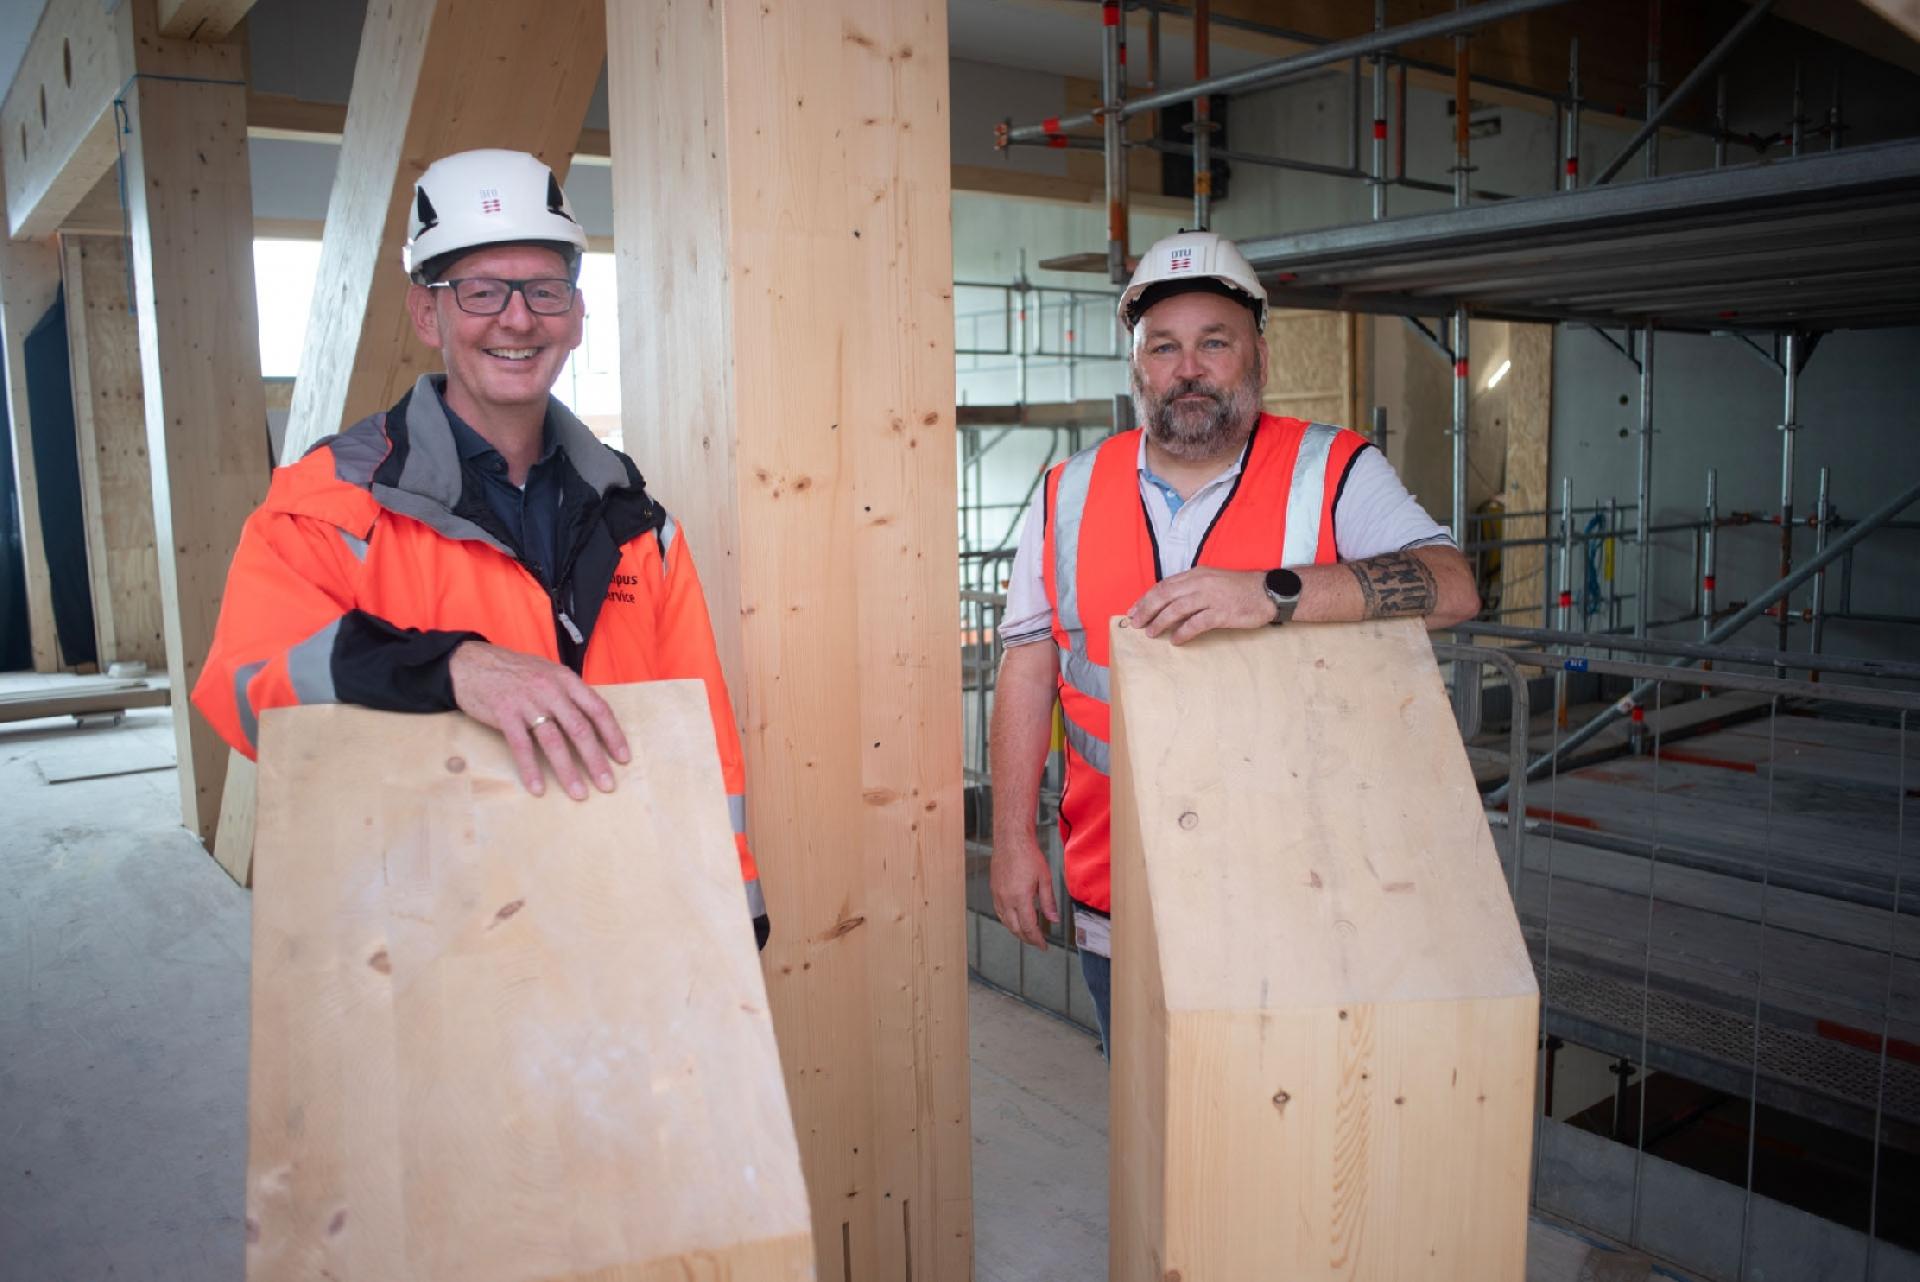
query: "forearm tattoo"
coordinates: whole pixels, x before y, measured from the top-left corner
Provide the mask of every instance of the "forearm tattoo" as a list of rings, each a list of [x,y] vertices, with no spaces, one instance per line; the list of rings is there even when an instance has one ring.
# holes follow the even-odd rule
[[[1428,615],[1435,609],[1438,597],[1435,575],[1424,562],[1410,553],[1399,552],[1348,563],[1347,567],[1355,576],[1363,597],[1363,619]]]

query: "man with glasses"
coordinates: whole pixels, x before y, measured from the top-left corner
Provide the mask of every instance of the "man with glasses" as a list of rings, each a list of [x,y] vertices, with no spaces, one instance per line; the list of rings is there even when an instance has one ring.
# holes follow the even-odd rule
[[[254,754],[259,714],[268,707],[336,701],[395,711],[461,710],[504,735],[528,792],[543,794],[548,767],[573,800],[615,786],[609,759],[626,762],[633,752],[596,685],[683,677],[705,681],[751,912],[763,947],[768,924],[745,831],[742,753],[695,566],[670,514],[650,495],[632,461],[601,443],[550,391],[583,335],[584,305],[575,281],[587,241],[553,172],[528,153],[484,149],[445,157],[425,169],[414,189],[404,264],[413,283],[406,302],[415,334],[442,355],[444,374],[423,376],[399,403],[321,442],[299,462],[277,470],[266,502],[247,521],[234,559],[212,648],[193,700],[235,749]]]

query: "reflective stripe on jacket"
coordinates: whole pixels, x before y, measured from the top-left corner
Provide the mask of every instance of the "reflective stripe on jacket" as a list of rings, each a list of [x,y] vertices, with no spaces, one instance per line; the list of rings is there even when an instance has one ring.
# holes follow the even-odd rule
[[[1067,780],[1059,811],[1070,897],[1103,912],[1110,911],[1109,628],[1112,618],[1126,613],[1164,574],[1138,486],[1139,428],[1078,453],[1049,471],[1044,492],[1043,580],[1053,612],[1053,637],[1058,650],[1058,688],[1066,739]],[[1252,432],[1241,474],[1199,547],[1194,565],[1233,570],[1263,570],[1336,561],[1333,513],[1341,482],[1366,439],[1346,429],[1262,414]]]
[[[453,707],[445,660],[455,646],[470,638],[570,665],[591,685],[693,677],[706,685],[736,844],[754,916],[766,912],[745,832],[744,768],[741,747],[694,562],[670,515],[648,495],[632,462],[604,445],[555,400],[547,418],[567,465],[558,529],[563,561],[550,591],[510,550],[481,496],[463,481],[462,464],[433,383],[424,377],[394,409],[361,421],[274,473],[268,497],[246,522],[233,560],[212,647],[192,695],[195,704],[233,748],[254,756],[259,714],[271,707],[341,701],[408,712]]]

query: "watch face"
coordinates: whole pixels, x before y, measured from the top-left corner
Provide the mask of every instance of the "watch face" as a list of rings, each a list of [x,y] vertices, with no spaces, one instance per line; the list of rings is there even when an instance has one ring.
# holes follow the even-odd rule
[[[1298,597],[1301,591],[1301,581],[1298,575],[1290,570],[1282,568],[1268,571],[1265,576],[1265,588],[1270,595],[1276,598],[1291,600]]]

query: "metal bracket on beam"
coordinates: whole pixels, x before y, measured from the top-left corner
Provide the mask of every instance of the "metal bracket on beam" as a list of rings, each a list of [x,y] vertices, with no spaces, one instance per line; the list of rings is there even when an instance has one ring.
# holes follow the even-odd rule
[[[1628,346],[1617,340],[1603,328],[1597,325],[1585,326],[1601,338],[1628,362],[1637,372],[1641,367],[1641,361]]]
[[[1403,318],[1408,326],[1416,332],[1452,366],[1456,360],[1453,350],[1432,330],[1419,318],[1410,316]]]
[[[1784,372],[1784,366],[1776,352],[1770,352],[1763,348],[1747,333],[1736,331],[1717,331],[1718,335],[1732,339],[1778,374]]]

